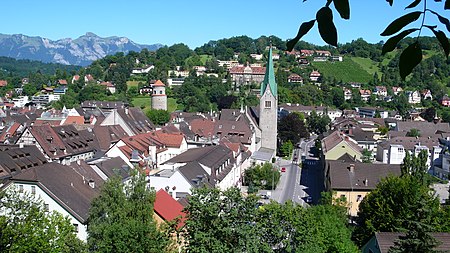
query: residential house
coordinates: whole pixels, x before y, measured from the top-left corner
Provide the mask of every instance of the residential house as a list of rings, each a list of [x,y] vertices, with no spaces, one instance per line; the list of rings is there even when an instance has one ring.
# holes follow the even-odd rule
[[[362,248],[362,253],[386,253],[390,252],[390,249],[394,246],[396,241],[405,235],[404,233],[394,232],[375,232],[375,234]],[[450,252],[450,233],[441,233],[433,232],[429,234],[436,240],[438,244],[434,250],[437,252]]]
[[[362,89],[360,90],[359,91],[360,95],[362,100],[366,102],[368,101],[372,93],[370,90],[366,89]]]
[[[344,89],[344,98],[345,100],[349,100],[352,99],[352,93],[351,89],[345,88]]]
[[[92,200],[99,195],[99,188],[95,186],[96,180],[100,181],[100,179],[86,177],[68,166],[56,163],[46,163],[41,165],[33,167],[12,177],[12,178],[6,189],[14,186],[21,193],[27,193],[38,197],[43,201],[45,209],[49,211],[56,211],[67,217],[74,227],[74,231],[79,239],[87,241],[87,222],[90,205]]]
[[[132,69],[132,71],[131,75],[134,75],[147,74],[153,69],[156,67],[153,65],[147,65],[147,66],[139,68],[136,68]]]
[[[320,82],[321,74],[320,75],[319,71],[313,70],[310,74],[310,80],[313,82]]]
[[[100,85],[105,86],[108,91],[112,94],[114,94],[116,92],[116,88],[114,84],[110,82],[101,82]]]
[[[190,188],[199,187],[203,185],[217,187],[223,190],[233,186],[239,185],[241,178],[241,174],[234,158],[233,151],[226,147],[221,145],[190,149],[183,153],[165,162],[161,167],[160,171],[150,176],[150,184],[155,190],[164,189],[168,186],[168,191],[174,198],[178,199],[192,193]]]
[[[294,73],[292,75],[291,73],[288,77],[288,80],[286,80],[290,83],[297,83],[302,84],[303,82],[303,78],[299,75]]]
[[[325,171],[325,189],[333,193],[333,199],[341,199],[346,201],[348,210],[348,214],[352,217],[356,217],[361,202],[366,195],[376,188],[377,184],[384,178],[390,175],[399,176],[401,172],[399,165],[395,165],[364,163],[353,160],[353,158],[347,155],[346,155],[336,160],[326,160]]]
[[[225,61],[217,60],[217,62],[220,68],[221,67],[226,67],[228,69],[232,69],[230,68],[237,67],[239,64],[239,62],[235,60],[227,61]]]
[[[333,109],[328,107],[322,106],[306,106],[298,104],[284,103],[286,104],[280,104],[279,106],[279,110],[280,112],[285,111],[289,112],[287,113],[296,112],[303,113],[306,117],[310,115],[313,111],[317,112],[315,113],[320,116],[325,114],[333,121],[337,118],[338,118],[342,116],[342,111],[338,109]]]
[[[428,122],[406,121],[398,121],[394,129],[390,132],[391,136],[406,136],[408,132],[412,129],[417,129],[419,132],[421,137],[436,139],[440,137],[446,137],[450,136],[450,127],[449,123],[441,122],[436,123],[432,122]]]
[[[450,107],[450,98],[446,93],[441,100],[441,105],[446,107]]]
[[[140,108],[130,107],[132,108],[124,107],[126,108],[113,109],[106,117],[100,125],[104,126],[113,125],[120,125],[125,131],[129,136],[138,135],[136,134],[146,133],[151,131],[155,129],[154,125],[143,112]]]
[[[376,157],[377,161],[382,162],[388,164],[402,164],[407,151],[408,152],[413,155],[418,155],[424,149],[427,153],[428,157],[427,162],[427,166],[430,167],[433,161],[439,157],[439,151],[436,155],[432,151],[438,147],[438,140],[436,139],[425,137],[403,137],[399,136],[380,142],[377,146],[377,153]]]
[[[313,56],[315,52],[313,51],[315,50],[300,50],[300,55],[303,56],[308,57]]]
[[[375,95],[382,97],[386,97],[387,95],[387,90],[386,86],[375,86],[375,87],[374,91]]]
[[[333,131],[331,134],[322,139],[322,155],[325,160],[336,160],[345,154],[349,155],[357,160],[361,160],[362,154],[362,149],[355,140],[354,140],[347,135],[343,134],[338,131]]]
[[[331,56],[330,59],[332,61],[337,61],[342,62],[343,60],[343,56]]]
[[[1,145],[0,148],[0,189],[6,181],[6,180],[32,167],[39,166],[47,163],[47,160],[35,146],[4,145]]]
[[[23,107],[30,102],[29,97],[27,96],[19,96],[17,97],[12,99],[13,104],[14,102],[14,107],[18,108],[22,108]]]
[[[33,125],[24,130],[24,131],[16,143],[22,145],[35,145],[46,158],[50,162],[55,162],[63,164],[68,164],[80,160],[92,159],[98,147],[98,145],[92,133],[87,130],[78,131],[73,125],[58,126],[42,125]]]
[[[355,82],[351,82],[349,83],[352,88],[359,89],[361,88],[361,83]]]
[[[421,102],[421,96],[419,92],[417,91],[408,91],[407,90],[406,95],[408,99],[408,103],[413,104],[417,104]]]
[[[439,147],[433,149],[433,156],[439,155],[437,159],[433,160],[433,174],[438,177],[444,179],[448,179],[450,175],[450,142],[449,138],[439,138]]]
[[[396,95],[400,95],[398,94],[404,90],[400,87],[396,86],[395,86],[391,88],[393,89],[392,90],[395,96]]]
[[[115,109],[123,109],[128,106],[127,104],[121,101],[94,101],[88,100],[90,101],[85,101],[81,103],[81,108],[85,110],[102,109],[100,110],[112,111]]]
[[[317,50],[316,49],[315,54],[316,54],[320,56],[329,57],[331,56],[331,53],[329,51]]]
[[[251,83],[260,83],[264,80],[264,76],[266,71],[266,67],[252,67],[248,65],[246,66],[236,66],[229,69],[229,73],[232,81],[236,86],[247,85]]]
[[[433,98],[431,91],[428,89],[423,90],[421,91],[421,95],[424,100],[432,100]]]
[[[377,116],[380,118],[385,119],[383,118],[388,118],[389,114],[389,112],[385,110],[379,108],[369,107],[355,107],[356,112],[358,113],[360,117],[366,118],[376,118]]]
[[[0,135],[0,143],[10,144],[15,143],[16,139],[17,140],[19,133],[22,133],[24,126],[17,122],[13,122],[12,124],[4,128]]]
[[[257,61],[261,61],[263,59],[263,55],[261,54],[250,54],[251,55],[249,56]]]
[[[0,87],[6,87],[8,84],[9,83],[5,80],[0,80]]]

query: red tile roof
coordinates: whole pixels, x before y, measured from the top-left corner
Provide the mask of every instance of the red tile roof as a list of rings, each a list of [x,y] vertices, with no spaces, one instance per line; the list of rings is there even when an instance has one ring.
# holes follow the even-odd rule
[[[68,85],[67,80],[63,79],[59,79],[58,82],[60,85],[67,85],[67,83]]]
[[[15,123],[1,133],[0,138],[0,142],[5,142],[7,138],[8,138],[14,135],[19,127],[22,125],[16,121]]]
[[[212,121],[207,119],[195,119],[190,122],[191,131],[198,135],[199,136],[206,137],[215,135],[214,134],[215,122]]]
[[[166,85],[160,80],[158,80],[151,86],[156,87],[163,87]]]
[[[179,228],[183,227],[186,219],[185,216],[187,215],[183,211],[183,206],[169,195],[164,189],[160,189],[156,194],[156,198],[154,204],[154,210],[156,214],[166,221],[171,221],[178,217],[181,218],[177,226]]]
[[[238,66],[231,68],[229,72],[231,73],[229,74],[242,74],[247,73],[243,70],[245,70],[246,66]],[[247,74],[257,74],[264,75],[266,70],[266,68],[264,67],[249,67],[251,70],[251,72]]]
[[[84,117],[82,116],[68,116],[65,121],[64,121],[62,125],[69,125],[73,124],[82,125],[84,124]]]
[[[0,80],[0,87],[3,87],[7,85],[9,83],[5,80]]]

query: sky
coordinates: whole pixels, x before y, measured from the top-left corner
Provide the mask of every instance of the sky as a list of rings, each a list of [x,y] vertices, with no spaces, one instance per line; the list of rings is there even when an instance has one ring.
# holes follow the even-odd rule
[[[316,11],[325,5],[326,0],[263,0],[230,0],[226,1],[202,0],[80,0],[73,1],[60,0],[4,0],[2,4],[2,23],[0,34],[22,34],[30,36],[38,36],[54,40],[65,38],[74,39],[90,31],[101,37],[117,36],[126,37],[139,44],[154,44],[159,43],[170,46],[176,43],[183,43],[193,49],[213,40],[243,35],[255,38],[273,35],[285,40],[296,36],[299,26],[302,22],[314,19]],[[388,38],[379,35],[391,21],[409,12],[403,8],[412,1],[395,1],[393,8],[384,0],[349,0],[351,8],[350,20],[342,20],[332,6],[334,21],[338,31],[338,43],[345,43],[361,37],[372,44]],[[317,31],[317,24],[302,40],[318,45],[324,45]],[[437,11],[448,18],[448,12],[443,12],[443,2],[428,1],[429,7]],[[438,24],[437,20],[428,15],[430,24]],[[420,5],[415,9],[420,10],[424,5]],[[417,20],[416,27],[421,24]]]

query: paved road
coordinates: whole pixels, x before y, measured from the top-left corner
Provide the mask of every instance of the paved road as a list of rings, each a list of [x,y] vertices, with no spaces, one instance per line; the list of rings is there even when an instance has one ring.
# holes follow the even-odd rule
[[[320,196],[320,192],[323,191],[323,180],[321,174],[321,170],[319,167],[319,160],[314,156],[313,152],[311,152],[314,146],[314,137],[310,140],[300,142],[300,148],[294,150],[294,158],[297,157],[299,163],[303,154],[305,155],[305,159],[302,164],[298,165],[296,161],[278,160],[276,165],[280,168],[285,167],[287,172],[282,172],[281,175],[280,181],[276,188],[272,193],[272,199],[280,203],[284,203],[289,200],[306,207],[309,206],[305,201],[308,196],[312,197],[314,203],[316,203]]]

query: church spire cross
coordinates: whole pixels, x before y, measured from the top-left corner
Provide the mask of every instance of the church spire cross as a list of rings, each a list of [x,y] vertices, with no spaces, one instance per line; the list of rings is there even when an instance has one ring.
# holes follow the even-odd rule
[[[262,84],[261,85],[261,96],[262,96],[267,88],[268,85],[270,89],[270,90],[273,95],[273,96],[277,97],[277,85],[275,80],[275,76],[273,63],[272,54],[272,43],[270,43],[269,51],[267,59],[266,70],[264,79]]]

